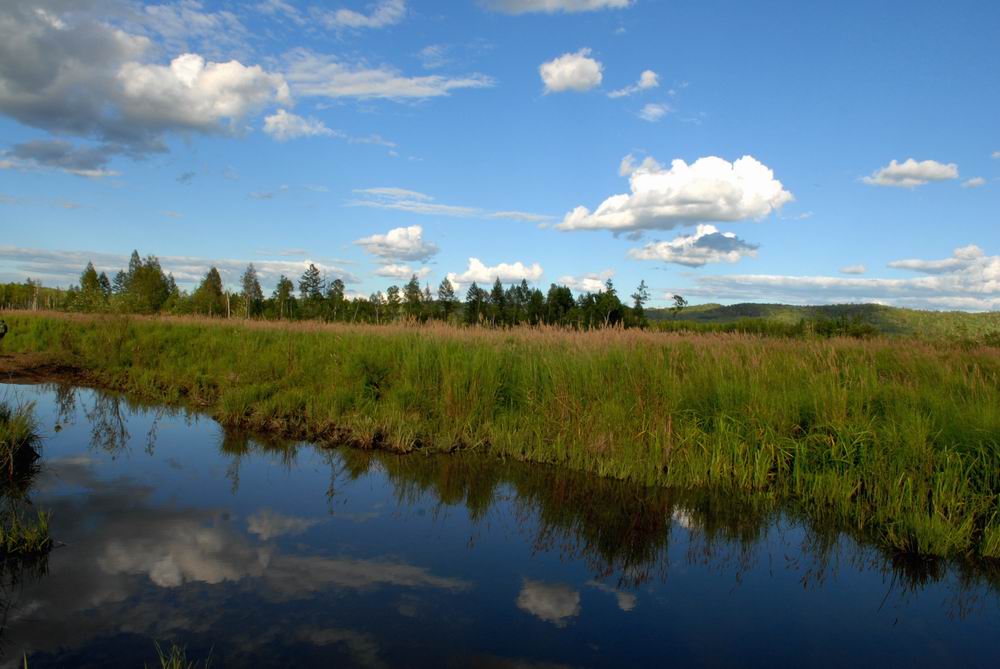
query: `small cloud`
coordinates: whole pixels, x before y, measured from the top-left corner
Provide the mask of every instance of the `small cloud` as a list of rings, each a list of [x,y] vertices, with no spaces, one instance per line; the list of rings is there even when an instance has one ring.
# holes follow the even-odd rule
[[[638,112],[638,116],[642,119],[649,122],[657,122],[667,115],[672,110],[669,105],[661,103],[648,103]]]
[[[957,179],[959,175],[958,168],[955,163],[944,164],[933,160],[918,161],[910,158],[901,163],[893,159],[888,166],[878,169],[872,175],[861,179],[865,183],[871,185],[898,187],[911,189],[929,183]]]
[[[265,118],[264,132],[277,140],[282,142],[297,138],[315,136],[336,136],[336,132],[328,127],[320,120],[313,118],[306,118],[290,113],[283,109],[279,109],[276,113]]]
[[[179,219],[183,217],[181,213],[171,210],[165,210],[161,212],[163,216],[174,219]]]
[[[539,73],[545,86],[545,93],[564,92],[568,91],[583,92],[591,89],[601,84],[603,77],[603,65],[598,61],[589,57],[591,49],[583,48],[574,53],[566,53],[539,66]]]
[[[549,584],[544,582],[525,579],[516,601],[517,607],[544,621],[551,623],[558,627],[565,627],[571,619],[579,615],[581,608],[580,604],[581,598],[580,593],[568,585],[560,584]]]
[[[720,232],[715,226],[707,224],[699,224],[694,234],[679,236],[669,241],[651,242],[643,247],[629,250],[629,256],[638,260],[653,260],[693,267],[700,267],[706,264],[723,262],[734,263],[747,256],[756,256],[758,245],[746,242],[730,232]]]
[[[273,192],[263,191],[256,191],[248,193],[248,197],[258,200],[269,200],[273,199],[275,195]]]
[[[257,535],[263,542],[280,536],[300,534],[319,523],[319,520],[284,515],[268,509],[263,509],[247,518],[247,528],[249,533]]]
[[[450,62],[447,53],[449,49],[448,45],[440,44],[433,44],[427,46],[420,50],[418,57],[421,61],[424,68],[429,69],[434,69],[442,67]]]
[[[839,272],[843,274],[854,275],[861,275],[867,273],[867,267],[863,264],[856,264],[852,265],[845,266],[839,269]]]
[[[978,188],[985,185],[987,182],[985,178],[981,177],[974,177],[962,182],[961,186],[964,188]]]
[[[993,153],[992,151],[991,157],[994,159],[1000,159],[1000,151],[994,151]]]
[[[179,175],[176,179],[177,182],[183,184],[187,184],[191,182],[195,177],[196,173],[192,171],[188,171]]]
[[[656,72],[649,70],[642,71],[639,81],[634,84],[608,93],[608,97],[615,98],[629,96],[642,91],[651,89],[659,86],[659,78]]]

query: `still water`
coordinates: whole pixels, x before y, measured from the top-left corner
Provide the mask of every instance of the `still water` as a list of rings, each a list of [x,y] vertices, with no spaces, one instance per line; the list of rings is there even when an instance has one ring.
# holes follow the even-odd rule
[[[712,665],[767,666],[998,666],[1000,662],[1000,571],[895,559],[842,534],[821,531],[794,517],[707,496],[641,488],[547,467],[498,462],[481,456],[409,457],[280,443],[225,431],[210,419],[157,407],[137,407],[116,396],[66,387],[0,385],[0,399],[34,402],[45,439],[41,469],[30,492],[33,505],[52,512],[52,535],[61,545],[42,564],[2,565],[0,664],[20,667],[24,653],[31,668],[55,666],[138,667],[156,662],[154,642],[185,645],[189,659],[211,658],[212,666],[512,667]]]

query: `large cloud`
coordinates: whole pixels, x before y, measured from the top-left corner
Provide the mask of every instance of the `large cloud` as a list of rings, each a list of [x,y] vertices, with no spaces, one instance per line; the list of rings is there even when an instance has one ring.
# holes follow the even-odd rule
[[[374,255],[385,260],[414,260],[425,261],[438,252],[438,247],[434,244],[424,240],[422,227],[418,225],[396,228],[384,234],[377,234],[357,240],[355,243]]]
[[[172,131],[219,132],[238,127],[243,118],[268,102],[288,100],[288,88],[281,76],[238,61],[210,62],[200,55],[189,53],[174,58],[168,66],[151,62],[157,48],[146,34],[132,33],[90,16],[87,3],[75,6],[53,0],[31,3],[16,0],[5,7],[0,26],[0,112],[29,126],[56,133],[101,141],[106,152],[136,155],[165,150],[164,134]],[[142,24],[137,29],[149,32]]]
[[[408,77],[387,66],[372,67],[345,63],[331,56],[300,49],[292,52],[286,75],[296,95],[341,98],[374,99],[378,98],[393,99],[431,98],[449,95],[452,90],[471,88],[488,88],[496,84],[492,78],[478,73],[459,77],[450,77],[435,75]]]
[[[794,198],[774,176],[772,170],[751,156],[745,156],[732,163],[717,157],[701,157],[690,165],[676,158],[668,170],[651,158],[636,166],[631,156],[627,156],[622,162],[620,173],[629,176],[631,193],[610,196],[592,212],[584,206],[579,206],[567,214],[557,228],[564,230],[605,229],[617,232],[629,232],[650,229],[669,229],[698,222],[735,221],[747,219],[760,219],[779,209]]]
[[[537,13],[549,13],[564,12],[569,13],[629,7],[633,0],[482,0],[482,4],[492,10],[510,14]]]
[[[907,259],[888,263],[891,268],[915,272],[919,275],[903,278],[873,278],[834,276],[744,275],[710,276],[697,279],[695,288],[684,290],[685,294],[715,299],[806,303],[876,302],[919,308],[971,310],[1000,310],[1000,256],[989,256],[974,245],[956,249],[950,258],[938,260]]]
[[[567,53],[560,56],[539,66],[539,73],[544,83],[546,93],[572,91],[581,92],[589,90],[601,84],[603,67],[599,61],[589,57],[591,50],[586,47],[574,53]]]
[[[651,242],[640,248],[629,250],[629,255],[636,260],[654,260],[694,267],[699,267],[709,263],[718,263],[723,262],[734,263],[747,256],[755,256],[758,245],[746,242],[730,232],[721,232],[714,226],[707,224],[697,225],[695,234],[681,235],[669,241]]]
[[[495,266],[486,266],[479,258],[469,257],[467,269],[461,273],[448,272],[447,277],[456,288],[475,282],[487,286],[493,283],[498,279],[503,283],[518,282],[522,280],[537,281],[543,274],[542,266],[536,262],[529,266],[519,261],[512,263],[501,263]]]
[[[863,182],[872,185],[912,188],[934,182],[957,179],[959,175],[958,168],[955,163],[944,164],[933,160],[918,161],[910,158],[901,163],[893,159],[889,165],[876,170],[871,176],[864,177]]]

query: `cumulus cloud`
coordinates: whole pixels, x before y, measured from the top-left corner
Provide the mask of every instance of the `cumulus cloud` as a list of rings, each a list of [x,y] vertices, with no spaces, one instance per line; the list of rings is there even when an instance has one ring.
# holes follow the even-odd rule
[[[872,185],[900,187],[911,189],[932,182],[946,181],[958,178],[959,174],[957,165],[953,163],[945,164],[932,160],[917,161],[910,158],[901,163],[893,159],[888,166],[878,169],[870,176],[863,178],[864,183]]]
[[[714,226],[707,224],[701,224],[696,227],[696,232],[690,235],[681,235],[669,241],[651,242],[640,248],[629,249],[629,255],[636,260],[653,260],[693,267],[700,267],[706,264],[723,262],[734,263],[747,256],[756,256],[758,245],[746,242],[730,232],[721,232]]]
[[[459,77],[436,75],[408,77],[387,66],[370,67],[362,65],[344,63],[329,55],[319,54],[299,48],[290,57],[290,62],[285,75],[296,95],[334,98],[381,99],[417,99],[447,96],[454,90],[492,87],[495,83],[492,78],[478,73]]]
[[[24,248],[0,244],[0,281],[22,281],[27,277],[43,280],[48,285],[69,285],[77,282],[84,267],[92,261],[98,271],[105,271],[110,275],[128,266],[128,255],[112,253],[85,251],[70,251]],[[209,267],[216,266],[227,285],[235,286],[250,260],[180,256],[159,256],[163,271],[172,273],[180,286],[192,287],[201,281]],[[314,264],[331,279],[338,278],[349,284],[361,283],[359,277],[341,266],[321,260],[305,258],[299,260],[254,258],[253,263],[264,286],[273,286],[281,274],[295,279],[303,273],[310,263]]]
[[[889,263],[889,267],[916,272],[918,276],[903,278],[882,278],[776,275],[737,275],[700,277],[695,288],[685,289],[685,294],[717,299],[811,303],[874,302],[917,308],[975,310],[1000,310],[1000,256],[989,256],[976,245],[957,248],[949,258],[933,260],[915,259],[900,260]]]
[[[358,189],[354,191],[359,197],[349,202],[349,205],[401,211],[414,214],[468,218],[503,219],[532,222],[543,222],[552,220],[551,216],[514,210],[492,211],[474,207],[444,204],[436,202],[432,196],[416,191],[394,187],[378,187],[374,188]]]
[[[147,13],[139,14],[138,32],[128,32],[88,13],[91,7],[52,2],[31,3],[15,0],[6,6],[0,25],[0,113],[29,126],[58,134],[103,142],[105,152],[139,156],[165,150],[166,132],[221,132],[240,128],[242,119],[270,102],[288,100],[288,88],[281,75],[271,73],[256,65],[246,65],[236,60],[214,63],[195,53],[184,53],[165,65],[150,62],[157,49],[147,33],[156,31],[141,22],[153,20]],[[226,20],[213,15],[202,29],[206,31]],[[189,12],[179,19],[191,23],[196,18]],[[165,22],[160,31],[171,31]],[[183,6],[194,12],[192,2]]]
[[[608,96],[612,98],[618,98],[632,95],[636,93],[658,87],[659,85],[659,78],[656,72],[650,70],[646,70],[641,73],[640,79],[635,84],[609,92]]]
[[[413,275],[420,279],[426,278],[432,271],[429,267],[414,268],[406,264],[391,263],[383,265],[376,269],[375,274],[378,276],[403,280],[409,280]]]
[[[962,182],[961,186],[964,188],[977,188],[983,186],[987,183],[986,179],[982,177],[974,177],[969,179]]]
[[[843,274],[854,275],[861,275],[867,273],[867,267],[863,264],[856,264],[852,265],[845,266],[839,269],[839,272]]]
[[[486,266],[479,258],[469,257],[467,269],[461,273],[449,272],[446,277],[456,288],[475,282],[479,284],[488,285],[493,283],[498,279],[503,283],[519,282],[525,280],[532,282],[537,281],[543,274],[543,270],[540,264],[536,262],[529,266],[519,261],[512,263],[501,263],[495,266]]]
[[[592,49],[584,48],[574,53],[567,53],[540,65],[539,72],[545,86],[545,93],[570,91],[583,92],[589,90],[601,84],[603,76],[603,65],[598,61],[589,57]]]
[[[425,261],[438,252],[438,247],[434,244],[424,240],[422,227],[418,225],[396,228],[384,234],[377,234],[362,238],[354,242],[373,255],[386,260],[398,260]]]
[[[558,283],[566,286],[578,292],[583,292],[596,293],[604,290],[606,281],[613,278],[615,274],[614,270],[608,269],[601,272],[594,273],[590,273],[579,276],[566,275],[559,278]]]
[[[671,110],[669,105],[661,103],[647,103],[638,113],[639,117],[644,120],[650,122],[657,122],[667,115]]]
[[[320,120],[312,118],[306,118],[290,113],[283,109],[279,109],[276,113],[265,118],[264,131],[271,136],[280,141],[285,141],[297,138],[313,136],[331,136],[336,134]]]
[[[559,627],[565,627],[571,619],[579,615],[581,609],[580,602],[581,598],[579,592],[567,585],[561,584],[549,584],[544,582],[525,579],[516,601],[517,607],[533,615],[542,620],[553,624]]]
[[[673,160],[668,170],[650,157],[637,166],[631,156],[626,156],[620,167],[620,175],[629,177],[631,193],[613,195],[602,202],[593,212],[582,205],[567,213],[557,228],[562,230],[605,229],[617,232],[631,232],[652,229],[668,229],[700,222],[733,221],[764,218],[794,198],[774,176],[773,171],[751,156],[745,156],[732,163],[714,156],[700,158],[690,165],[679,159]]]
[[[406,0],[382,0],[371,7],[371,12],[367,14],[344,8],[333,11],[318,11],[313,13],[325,27],[337,29],[345,28],[360,29],[376,29],[400,23],[406,15]]]
[[[570,13],[610,9],[619,9],[629,7],[633,0],[482,0],[482,4],[489,9],[500,12],[510,14],[539,13],[554,13],[561,12]]]

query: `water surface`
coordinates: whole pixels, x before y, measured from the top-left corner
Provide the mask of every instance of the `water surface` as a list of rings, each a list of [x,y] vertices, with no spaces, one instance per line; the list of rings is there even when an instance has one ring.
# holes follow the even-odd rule
[[[209,419],[157,407],[132,407],[121,397],[68,387],[0,386],[0,398],[34,402],[45,437],[42,466],[30,493],[34,506],[52,511],[52,536],[62,544],[41,564],[3,564],[1,662],[17,667],[26,653],[30,666],[142,666],[155,660],[154,640],[186,646],[189,658],[211,657],[213,666],[504,667],[714,665],[767,666],[996,666],[1000,661],[1000,611],[996,571],[894,558],[855,540],[742,500],[647,489],[548,467],[499,462],[478,455],[400,457],[347,449],[323,449],[227,432]]]

